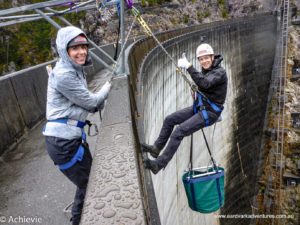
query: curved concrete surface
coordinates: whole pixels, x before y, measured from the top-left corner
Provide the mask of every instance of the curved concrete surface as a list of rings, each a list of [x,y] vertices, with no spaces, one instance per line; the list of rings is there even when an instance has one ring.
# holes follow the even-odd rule
[[[218,163],[226,169],[226,193],[225,204],[221,211],[209,214],[200,214],[189,209],[182,181],[183,171],[188,168],[190,143],[190,138],[185,138],[176,154],[165,170],[152,177],[161,221],[163,225],[200,224],[246,224],[250,221],[237,219],[233,220],[219,220],[215,214],[251,214],[251,207],[248,202],[252,200],[254,188],[256,183],[257,165],[265,112],[274,56],[276,35],[276,18],[270,15],[253,18],[216,27],[212,29],[207,28],[166,41],[164,45],[170,55],[176,60],[186,51],[187,58],[200,70],[200,66],[195,57],[195,51],[200,42],[200,36],[206,36],[207,40],[214,48],[216,53],[222,54],[224,58],[223,65],[226,69],[229,78],[227,98],[222,122],[216,124],[215,131],[213,126],[204,129],[209,141],[214,157]],[[180,76],[175,71],[175,67],[158,46],[147,55],[143,62],[139,78],[139,88],[140,108],[137,113],[142,116],[143,129],[140,135],[144,136],[146,142],[152,144],[158,136],[164,118],[169,114],[179,109],[192,105],[192,100],[189,88]],[[194,167],[207,166],[209,162],[209,156],[201,132],[197,132],[194,136]],[[239,156],[241,156],[243,169],[248,178],[245,183],[243,179]]]

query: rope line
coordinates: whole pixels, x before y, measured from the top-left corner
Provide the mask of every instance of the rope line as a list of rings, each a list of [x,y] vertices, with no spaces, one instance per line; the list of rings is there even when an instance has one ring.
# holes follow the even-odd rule
[[[240,151],[239,144],[237,141],[238,156],[239,154],[240,165],[243,177],[244,177],[245,180],[247,177],[244,172],[242,161]]]
[[[153,38],[161,48],[167,56],[175,66],[176,67],[176,71],[180,73],[182,76],[185,82],[189,85],[192,90],[192,91],[197,92],[204,96],[204,97],[208,99],[198,88],[198,87],[195,83],[188,79],[186,75],[177,65],[177,64],[170,54],[167,51],[151,30],[145,21],[141,16],[140,12],[134,7],[132,7],[132,10],[131,10],[134,15],[137,15],[137,19],[146,34],[150,37],[152,36]]]
[[[137,18],[137,16],[135,16],[133,21],[132,22],[132,23],[129,30],[124,42],[124,45],[123,45],[119,55],[115,64],[114,65],[115,68],[114,69],[112,73],[116,73],[115,72],[117,68],[118,67],[116,67],[119,62],[119,61],[124,50],[127,42],[129,38],[129,36],[132,31],[132,29]]]
[[[239,146],[239,144],[237,141],[237,146],[239,158],[240,164],[241,169],[243,178],[244,178],[243,181],[246,186],[247,190],[248,188],[248,193],[250,193],[250,190],[248,182],[246,182],[246,179],[247,177],[245,173],[243,168],[242,159]],[[248,196],[248,200],[251,208],[252,214],[254,214],[255,210],[259,209],[253,206],[255,205],[253,205],[251,200],[250,199],[249,195]]]

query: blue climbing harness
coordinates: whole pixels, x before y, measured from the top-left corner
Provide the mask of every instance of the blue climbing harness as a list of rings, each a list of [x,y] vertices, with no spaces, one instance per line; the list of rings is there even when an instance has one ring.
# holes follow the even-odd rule
[[[210,105],[214,110],[216,112],[222,112],[222,109],[208,99],[202,96],[200,93],[196,92],[196,98],[194,102],[194,114],[196,114],[198,110],[200,110],[205,120],[205,126],[209,126],[210,124],[207,112],[205,107],[203,103],[203,99],[205,99]]]
[[[70,119],[59,119],[55,120],[51,120],[46,122],[50,122],[66,124],[74,126],[81,128],[82,135],[82,139],[85,143],[86,139],[86,135],[83,128],[87,123],[88,122],[84,122]],[[81,144],[78,149],[76,153],[70,161],[64,164],[58,165],[59,169],[64,170],[71,168],[77,161],[82,161],[84,153],[84,148],[82,144]],[[43,127],[43,131],[45,131],[46,127],[46,125]]]

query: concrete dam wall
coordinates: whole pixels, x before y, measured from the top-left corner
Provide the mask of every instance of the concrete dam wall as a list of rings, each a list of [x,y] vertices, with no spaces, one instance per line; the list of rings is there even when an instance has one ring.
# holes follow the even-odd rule
[[[215,125],[204,129],[215,160],[226,169],[225,198],[225,205],[218,213],[204,214],[196,213],[189,209],[182,181],[183,171],[188,168],[189,160],[190,137],[185,138],[173,159],[163,171],[152,177],[161,224],[168,225],[219,224],[219,219],[214,215],[219,214],[251,214],[251,204],[257,179],[258,165],[263,126],[267,103],[267,99],[275,51],[276,35],[276,17],[272,15],[262,15],[255,18],[251,18],[219,24],[215,24],[168,40],[163,45],[176,62],[183,52],[196,68],[201,69],[194,52],[200,43],[200,37],[205,36],[207,41],[214,47],[215,53],[223,55],[224,59],[222,65],[226,69],[228,77],[228,91],[224,110],[222,114],[223,120]],[[179,74],[175,72],[176,68],[159,46],[155,47],[145,56],[139,71],[135,77],[134,73],[138,70],[132,65],[138,64],[131,55],[130,66],[131,64],[131,81],[135,95],[137,124],[140,140],[152,145],[158,135],[165,117],[175,111],[191,105],[193,101],[191,97],[190,89]],[[201,132],[196,132],[194,136],[194,167],[207,166],[209,162],[209,156]],[[221,219],[220,224],[246,224],[251,221],[235,219]],[[244,181],[242,169],[247,177]],[[137,48],[131,52],[139,52]],[[143,43],[139,46],[148,46]]]

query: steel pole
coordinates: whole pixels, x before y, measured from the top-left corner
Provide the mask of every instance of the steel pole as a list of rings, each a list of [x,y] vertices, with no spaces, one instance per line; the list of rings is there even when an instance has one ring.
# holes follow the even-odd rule
[[[50,23],[55,27],[58,29],[59,29],[62,27],[58,24],[48,16],[40,10],[39,9],[35,9],[35,11],[39,14]]]
[[[124,20],[124,1],[122,0],[120,2],[120,16],[121,32],[121,49],[122,49],[125,43],[125,37]],[[121,57],[120,74],[125,74],[125,51],[123,51]]]

